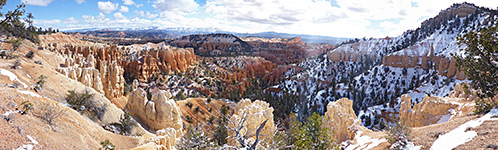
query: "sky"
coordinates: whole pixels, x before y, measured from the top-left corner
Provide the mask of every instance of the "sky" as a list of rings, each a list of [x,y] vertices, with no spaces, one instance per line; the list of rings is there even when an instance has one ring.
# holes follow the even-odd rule
[[[35,26],[46,28],[50,27],[62,30],[93,28],[115,28],[170,27],[205,28],[216,28],[221,30],[241,33],[274,32],[354,38],[371,37],[379,38],[389,36],[398,36],[407,30],[419,27],[421,22],[428,18],[436,16],[440,11],[449,7],[454,3],[460,3],[465,1],[489,8],[496,9],[498,5],[498,0],[105,0],[101,1],[97,0],[8,0],[6,5],[1,11],[11,10],[21,3],[26,3],[26,11],[33,13]]]

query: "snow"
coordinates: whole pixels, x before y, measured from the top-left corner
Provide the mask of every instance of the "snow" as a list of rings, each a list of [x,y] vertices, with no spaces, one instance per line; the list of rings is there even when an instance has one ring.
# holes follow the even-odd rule
[[[498,108],[495,108],[485,115],[481,117],[467,122],[454,129],[446,134],[439,137],[433,144],[431,148],[431,149],[435,150],[439,150],[452,149],[460,145],[472,140],[478,134],[474,131],[470,130],[471,131],[465,131],[469,128],[474,128],[480,126],[484,121],[497,120],[498,120],[498,118],[491,118],[494,116],[498,116]]]
[[[2,115],[6,117],[10,115],[10,114],[17,113],[20,111],[15,111],[11,110],[9,111],[8,111],[3,114]]]
[[[408,142],[408,143],[405,148],[405,150],[420,150],[421,148],[421,146],[415,146],[412,142]]]
[[[357,131],[355,138],[356,140],[356,144],[347,146],[346,149],[346,150],[363,149],[371,149],[383,142],[387,142],[387,140],[385,139],[374,139],[366,135],[362,136],[360,135],[364,132],[360,130],[361,131]]]
[[[450,114],[446,114],[448,115],[443,115],[437,123],[437,124],[446,122],[450,120],[453,116]]]
[[[17,92],[20,92],[18,93],[29,95],[35,97],[40,98],[42,97],[38,94],[30,91],[22,91],[18,90]]]
[[[20,79],[16,76],[18,75],[16,75],[10,71],[5,69],[1,69],[0,67],[0,74],[5,76],[10,77],[8,78],[12,81],[16,81],[20,83],[25,87],[23,88],[27,88],[28,86],[26,84],[19,80]]]
[[[23,145],[19,147],[16,149],[14,150],[30,150],[34,149],[34,146],[37,145],[38,145],[38,143],[34,138],[29,135],[27,135],[27,137],[30,141],[30,143],[28,144]]]

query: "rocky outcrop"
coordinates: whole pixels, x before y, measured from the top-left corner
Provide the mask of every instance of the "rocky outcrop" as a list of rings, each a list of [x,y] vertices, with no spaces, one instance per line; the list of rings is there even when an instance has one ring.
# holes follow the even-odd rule
[[[165,46],[157,50],[146,51],[143,56],[139,56],[133,60],[124,62],[125,67],[127,72],[129,72],[130,76],[143,81],[147,80],[151,76],[163,72],[168,73],[183,72],[187,71],[188,66],[193,65],[196,61],[196,57],[192,48],[187,48],[185,49],[181,48],[177,48]]]
[[[280,38],[275,38],[271,39],[259,38],[252,37],[244,39],[248,44],[254,47],[254,56],[259,56],[271,61],[277,64],[284,64],[294,62],[298,62],[308,56],[308,52],[300,37],[290,38],[292,39]],[[309,48],[309,50],[314,50],[313,48]]]
[[[459,81],[465,79],[463,72],[458,70],[455,64],[457,59],[452,59],[442,56],[434,56],[434,51],[433,40],[429,40],[428,42],[424,42],[417,44],[411,46],[398,52],[389,55],[383,56],[383,65],[388,66],[402,68],[413,68],[420,67],[427,70],[429,62],[433,62],[435,70],[438,70],[439,75],[443,76],[450,77],[456,76]]]
[[[72,79],[79,81],[85,85],[91,87],[97,91],[101,93],[105,94],[106,98],[111,100],[120,98],[123,96],[124,80],[123,76],[124,70],[119,66],[119,62],[115,60],[96,60],[93,55],[87,54],[86,58],[82,53],[71,54],[73,55],[68,54],[66,58],[65,63],[56,69],[58,72],[67,76]]]
[[[116,61],[109,62],[103,61],[100,65],[99,69],[101,73],[101,78],[102,78],[105,95],[107,98],[112,99],[119,98],[123,96],[124,94],[124,85],[125,81],[123,76],[124,72],[124,69],[120,67]]]
[[[200,35],[192,35],[184,36],[180,38],[170,41],[169,44],[173,46],[185,48],[189,47],[194,49],[195,54],[203,56],[234,56],[242,54],[248,54],[252,52],[253,47],[244,41],[237,37],[233,35],[229,34],[202,34]]]
[[[433,124],[445,122],[456,116],[465,115],[473,111],[474,106],[472,102],[466,101],[460,98],[456,98],[446,97],[444,98],[436,96],[425,96],[421,103],[415,104],[412,108],[411,97],[407,94],[401,96],[401,101],[399,115],[399,119],[404,122],[407,126],[414,127],[418,127],[425,126]]]
[[[348,140],[354,139],[355,134],[357,130],[360,125],[361,120],[357,119],[357,117],[354,112],[352,105],[353,105],[353,101],[346,98],[342,98],[334,102],[330,102],[327,106],[327,112],[325,113],[323,122],[325,127],[331,130],[331,137],[333,141],[339,143]]]
[[[273,118],[273,108],[267,103],[263,101],[257,100],[253,102],[248,99],[243,99],[238,102],[234,109],[234,114],[229,119],[235,123],[239,122],[239,121],[244,118],[247,120],[242,124],[246,128],[240,131],[243,136],[247,131],[251,133],[247,135],[253,135],[256,133],[256,129],[266,120],[267,120],[266,124],[262,129],[260,133],[259,139],[262,140],[262,139],[271,138],[276,129]],[[236,145],[238,141],[234,140],[230,140],[231,138],[228,139],[230,145]],[[250,136],[246,138],[249,141],[255,140],[255,136]],[[229,130],[228,136],[233,136],[236,134]],[[234,125],[228,124],[229,127],[234,128]]]
[[[366,41],[360,41],[356,43],[349,44],[345,44],[331,51],[327,52],[327,56],[329,60],[336,62],[346,61],[350,61],[355,62],[361,60],[360,58],[368,56],[373,59],[376,54],[372,52],[374,52],[381,48],[381,46],[386,40],[368,40]]]
[[[460,83],[456,84],[454,90],[452,91],[451,92],[448,97],[451,98],[460,98],[464,101],[468,101],[470,102],[475,101],[476,98],[478,98],[478,91],[475,90],[471,88],[468,84],[469,83],[462,82],[464,83]]]
[[[128,102],[126,108],[132,116],[136,116],[137,117],[150,128],[156,130],[172,128],[178,131],[182,131],[182,125],[181,112],[175,101],[171,99],[171,94],[167,91],[160,90],[152,96],[151,100],[147,100],[147,93],[143,89],[138,87],[138,82],[136,79],[133,84],[133,90],[129,96]],[[181,136],[182,132],[177,132],[177,137]]]

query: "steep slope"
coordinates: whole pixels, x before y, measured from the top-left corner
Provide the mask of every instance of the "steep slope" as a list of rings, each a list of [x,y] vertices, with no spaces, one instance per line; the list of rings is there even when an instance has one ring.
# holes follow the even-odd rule
[[[300,96],[300,102],[293,105],[295,112],[304,114],[315,111],[324,113],[325,104],[343,97],[353,99],[353,107],[355,111],[363,121],[362,124],[370,128],[383,128],[380,118],[386,118],[385,114],[389,112],[394,113],[399,111],[400,96],[406,93],[411,95],[412,103],[419,102],[425,94],[431,95],[444,96],[448,95],[456,83],[462,82],[465,78],[462,73],[454,65],[455,61],[450,56],[457,53],[461,47],[457,43],[456,37],[473,30],[492,25],[497,18],[496,11],[466,3],[453,5],[436,16],[425,21],[415,30],[409,30],[397,37],[390,38],[354,40],[350,43],[346,43],[322,56],[308,59],[296,65],[304,69],[300,71],[289,70],[285,81],[273,87],[281,90],[275,94],[282,95],[286,93]]]

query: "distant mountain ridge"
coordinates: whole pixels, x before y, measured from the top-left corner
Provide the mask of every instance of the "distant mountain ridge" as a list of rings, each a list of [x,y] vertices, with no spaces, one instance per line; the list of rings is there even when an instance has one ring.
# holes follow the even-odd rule
[[[77,33],[75,32],[85,35],[89,35],[109,37],[123,37],[117,34],[115,36],[114,33],[122,32],[130,36],[122,36],[131,38],[135,37],[160,38],[173,39],[178,38],[189,35],[208,34],[218,33],[231,34],[241,38],[251,37],[274,38],[288,38],[301,37],[303,42],[308,43],[326,43],[335,45],[343,42],[344,41],[349,40],[349,38],[332,37],[328,36],[322,36],[302,34],[293,34],[273,32],[249,33],[240,33],[234,32],[224,31],[218,28],[199,28],[177,27],[169,27],[165,28],[163,27],[149,26],[151,27],[135,28],[95,28],[79,29],[65,30],[62,32]]]

